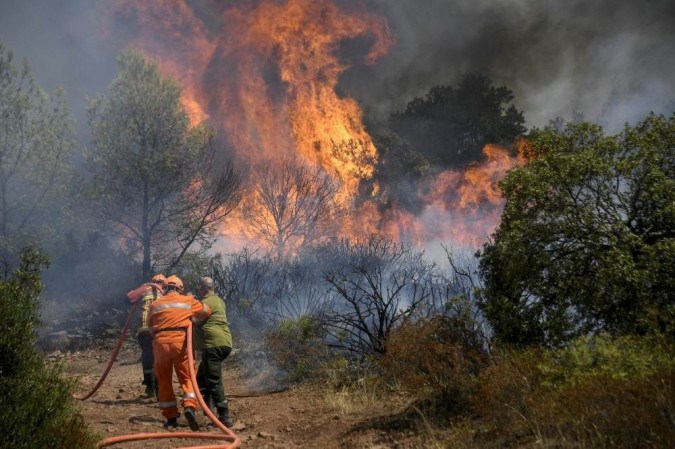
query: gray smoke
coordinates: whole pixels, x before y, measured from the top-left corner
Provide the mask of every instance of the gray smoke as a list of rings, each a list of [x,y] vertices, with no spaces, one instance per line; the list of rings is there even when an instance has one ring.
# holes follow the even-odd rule
[[[374,67],[359,67],[360,73],[349,73],[344,80],[347,89],[366,105],[369,114],[384,118],[393,110],[402,110],[411,98],[424,95],[434,85],[453,85],[464,72],[484,73],[498,85],[505,85],[515,92],[517,107],[524,111],[529,126],[542,126],[557,116],[570,120],[574,112],[583,114],[583,118],[615,130],[626,122],[635,122],[651,111],[669,114],[675,110],[675,3],[669,0],[638,2],[631,0],[420,0],[372,0],[373,4],[387,17],[398,44]]]
[[[627,122],[635,123],[650,111],[669,114],[675,110],[675,47],[675,2],[668,0],[651,0],[647,2],[627,0],[368,0],[368,6],[388,19],[396,44],[385,57],[370,67],[353,59],[355,66],[344,74],[339,88],[361,102],[371,120],[384,121],[392,112],[402,110],[412,98],[424,95],[433,85],[454,85],[462,74],[472,72],[486,74],[497,85],[505,85],[515,92],[517,107],[525,112],[528,126],[542,126],[557,116],[569,119],[577,113],[614,131]],[[106,39],[96,16],[96,0],[0,0],[0,40],[21,59],[27,59],[39,83],[52,92],[57,85],[67,89],[78,124],[78,132],[86,134],[85,98],[106,90],[116,71],[116,48]],[[190,0],[189,4],[204,18],[209,11],[223,6],[212,0]]]
[[[0,39],[6,48],[14,53],[15,62],[27,60],[33,76],[41,87],[52,93],[59,87],[64,87],[70,100],[71,110],[77,121],[76,125],[78,134],[81,139],[88,134],[85,111],[87,99],[107,91],[107,87],[114,77],[117,69],[116,54],[110,42],[107,42],[99,21],[95,15],[97,2],[89,0],[0,0]]]

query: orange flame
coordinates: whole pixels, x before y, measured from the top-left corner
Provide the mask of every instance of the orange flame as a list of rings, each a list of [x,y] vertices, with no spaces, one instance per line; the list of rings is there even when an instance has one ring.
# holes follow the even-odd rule
[[[372,177],[378,158],[377,151],[362,121],[363,112],[355,99],[337,94],[338,78],[350,67],[339,56],[344,41],[359,39],[368,44],[364,62],[371,65],[394,45],[386,20],[370,12],[356,2],[333,2],[329,0],[244,0],[236,2],[212,2],[208,9],[188,6],[187,0],[166,0],[147,2],[112,0],[103,4],[113,29],[130,23],[133,32],[123,29],[125,44],[132,44],[158,59],[161,69],[182,84],[184,106],[194,125],[206,119],[219,128],[240,162],[252,166],[294,155],[307,162],[320,166],[341,180],[344,189],[337,200],[349,205],[355,199],[361,182]],[[482,241],[498,221],[501,203],[496,183],[509,168],[522,163],[522,158],[511,158],[506,151],[495,146],[484,148],[486,162],[471,167],[465,172],[443,172],[420,188],[419,196],[424,212],[417,216],[395,205],[383,210],[372,200],[361,204],[344,223],[343,236],[351,238],[378,233],[390,234],[396,238],[423,241],[448,238],[463,241]],[[229,217],[225,228],[230,238],[240,242],[254,238],[242,217]]]
[[[465,243],[480,244],[494,229],[498,223],[503,200],[497,183],[503,178],[509,170],[525,163],[520,146],[518,156],[512,157],[506,149],[495,145],[486,145],[483,149],[485,161],[473,164],[465,172],[449,171],[441,173],[431,184],[426,194],[422,196],[428,205],[424,214],[450,217],[451,221],[441,234],[433,237]]]
[[[345,12],[329,1],[305,0],[293,0],[286,2],[264,2],[245,19],[234,22],[247,25],[240,30],[238,43],[254,49],[266,60],[277,58],[278,75],[284,91],[283,115],[288,121],[292,140],[289,144],[309,161],[322,165],[331,172],[335,172],[354,190],[359,180],[372,176],[376,154],[375,148],[362,123],[362,110],[352,98],[340,98],[336,92],[339,75],[347,69],[334,54],[341,41],[364,35],[373,35],[376,41],[365,59],[370,64],[386,52],[391,44],[385,21],[363,11]],[[244,98],[260,98],[260,90],[241,92]],[[256,73],[255,67],[249,67],[248,73]],[[269,139],[264,147],[274,147]]]
[[[364,204],[352,218],[346,231],[345,238],[372,233],[385,233],[399,240],[406,240],[421,244],[433,241],[447,241],[475,245],[480,245],[494,230],[499,221],[503,202],[497,184],[509,170],[526,162],[523,156],[523,145],[519,143],[517,156],[512,158],[507,150],[496,145],[486,145],[483,150],[486,160],[481,163],[475,163],[465,171],[443,171],[419,187],[418,197],[422,205],[422,212],[415,215],[395,205],[382,213],[372,201]]]

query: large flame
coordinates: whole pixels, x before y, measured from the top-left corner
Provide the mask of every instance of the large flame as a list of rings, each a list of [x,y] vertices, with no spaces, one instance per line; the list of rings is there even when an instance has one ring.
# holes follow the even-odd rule
[[[348,234],[358,235],[358,231],[372,233],[384,232],[400,240],[412,241],[421,244],[433,241],[448,241],[476,246],[480,245],[493,231],[499,220],[502,208],[503,200],[497,184],[503,178],[507,171],[518,165],[524,165],[523,142],[519,142],[517,157],[512,157],[507,149],[494,145],[486,145],[483,149],[485,161],[474,164],[464,171],[448,170],[420,183],[418,194],[422,212],[415,215],[395,205],[384,212],[380,212],[373,202],[368,202],[352,217]]]
[[[386,20],[354,2],[335,2],[328,0],[249,0],[233,2],[211,2],[208,7],[190,5],[184,0],[158,0],[147,2],[128,0],[111,0],[103,4],[112,29],[124,45],[130,44],[140,48],[158,61],[162,70],[179,81],[184,87],[183,103],[194,124],[209,119],[234,150],[238,161],[254,168],[259,164],[294,156],[307,163],[321,166],[341,181],[343,189],[337,200],[350,205],[362,182],[373,175],[379,155],[363,124],[361,107],[354,99],[337,93],[339,77],[349,67],[340,56],[343,43],[357,40],[361,48],[366,47],[362,61],[371,65],[393,45]],[[424,213],[417,217],[395,205],[383,211],[374,201],[367,201],[354,209],[343,227],[343,236],[352,238],[374,233],[386,233],[398,238],[415,240],[452,239],[462,241],[482,241],[496,224],[502,205],[495,182],[511,167],[522,162],[497,147],[489,146],[484,149],[486,163],[471,167],[465,172],[444,172],[419,189]],[[229,239],[249,239],[253,236],[241,217],[230,217],[226,226]]]
[[[306,159],[337,173],[354,193],[360,179],[372,177],[376,155],[376,150],[362,123],[362,110],[352,98],[340,98],[336,93],[339,75],[347,69],[334,54],[342,41],[366,35],[373,37],[374,43],[365,58],[368,63],[372,63],[387,51],[391,43],[385,21],[362,10],[348,12],[327,1],[309,0],[293,0],[286,2],[263,2],[249,15],[241,18],[239,10],[232,14],[237,20],[227,20],[239,25],[237,47],[244,49],[248,56],[245,61],[246,77],[250,79],[250,74],[255,72],[259,84],[264,74],[260,72],[261,61],[276,60],[279,80],[283,89],[282,104],[270,112],[279,117],[279,110],[283,111],[282,117],[288,121],[290,142],[286,141],[284,150],[297,151]],[[261,92],[254,85],[252,90],[239,91],[245,103],[257,103]],[[265,139],[261,144],[267,151],[273,151],[272,156],[281,149],[276,149],[275,141]],[[262,120],[275,129],[285,129],[277,120]]]
[[[325,0],[301,0],[250,2],[234,2],[219,13],[210,29],[183,0],[143,2],[118,0],[106,3],[115,18],[135,22],[137,33],[132,43],[159,59],[162,68],[184,85],[184,103],[194,122],[204,119],[209,114],[224,131],[240,158],[253,164],[298,153],[308,162],[321,165],[343,181],[349,193],[354,194],[360,180],[372,176],[377,155],[376,150],[362,123],[362,111],[356,101],[348,97],[341,98],[336,92],[339,77],[348,67],[339,61],[336,51],[344,40],[365,36],[373,41],[364,61],[371,64],[388,50],[392,43],[385,20],[359,8],[345,9]]]

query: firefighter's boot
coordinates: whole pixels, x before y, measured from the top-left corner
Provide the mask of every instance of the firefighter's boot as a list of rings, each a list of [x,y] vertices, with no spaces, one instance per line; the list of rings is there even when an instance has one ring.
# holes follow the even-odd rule
[[[200,428],[199,424],[197,420],[194,408],[188,406],[185,410],[185,416],[188,422],[189,427],[193,431],[198,431]]]
[[[168,430],[171,431],[175,430],[178,427],[177,418],[170,418],[164,423],[163,427]]]
[[[150,397],[157,396],[157,384],[154,373],[155,372],[143,373],[143,380],[142,384],[145,385],[145,396]]]
[[[229,411],[229,406],[227,400],[217,404],[218,418],[220,422],[228,428],[233,428],[234,422],[230,416]]]

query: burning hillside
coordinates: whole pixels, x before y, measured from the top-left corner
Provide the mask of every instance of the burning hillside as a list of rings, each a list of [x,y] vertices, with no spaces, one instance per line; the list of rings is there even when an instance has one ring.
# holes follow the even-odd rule
[[[396,238],[416,241],[445,240],[475,244],[483,241],[497,222],[502,203],[495,184],[508,169],[520,162],[498,147],[491,146],[484,148],[485,162],[462,172],[442,172],[433,179],[418,183],[417,194],[423,212],[414,214],[397,204],[380,207],[377,182],[364,183],[373,178],[378,162],[378,151],[363,122],[363,111],[355,100],[339,91],[339,77],[350,68],[342,51],[343,43],[358,41],[364,64],[373,64],[395,44],[386,20],[355,2],[348,4],[326,0],[211,2],[208,6],[194,7],[184,0],[176,1],[136,2],[129,0],[114,0],[104,4],[109,31],[121,46],[135,46],[157,60],[162,70],[182,83],[184,105],[194,124],[207,119],[225,141],[224,148],[232,148],[237,165],[254,170],[264,164],[282,163],[290,158],[313,167],[320,167],[341,186],[335,199],[347,213],[340,228],[342,236],[352,238],[372,233],[388,233]],[[236,224],[232,219],[222,230],[224,236],[236,241],[244,236],[245,223],[241,217]]]

